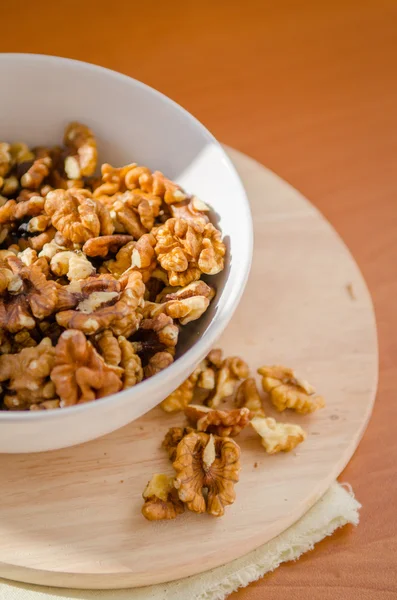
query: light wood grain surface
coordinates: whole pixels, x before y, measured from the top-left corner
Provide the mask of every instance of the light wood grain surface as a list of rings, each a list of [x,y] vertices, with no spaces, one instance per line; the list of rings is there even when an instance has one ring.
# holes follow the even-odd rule
[[[396,265],[397,261],[397,175],[396,164],[397,138],[397,7],[394,0],[364,1],[349,0],[260,2],[255,0],[220,2],[155,2],[112,1],[54,3],[47,0],[34,4],[15,0],[2,9],[0,50],[56,54],[94,62],[134,76],[170,95],[203,121],[219,139],[255,157],[292,183],[319,207],[341,234],[357,260],[372,292],[378,321],[381,356],[380,387],[374,414],[361,446],[341,478],[351,482],[363,506],[359,529],[347,528],[320,544],[315,551],[292,565],[281,567],[273,574],[233,596],[233,600],[280,600],[293,595],[294,600],[313,598],[388,600],[396,597],[397,521],[395,517],[397,446],[395,442],[397,363]]]
[[[326,407],[313,415],[299,416],[288,411],[280,416],[266,402],[266,415],[302,425],[307,433],[307,441],[291,453],[267,457],[255,432],[250,427],[237,438],[241,449],[241,474],[235,503],[220,520],[186,513],[174,522],[150,524],[141,517],[142,491],[152,473],[173,471],[160,443],[168,427],[186,424],[185,415],[166,415],[158,408],[111,435],[76,447],[45,454],[17,455],[0,454],[0,473],[8,475],[2,490],[0,521],[0,576],[34,583],[81,588],[121,588],[159,583],[196,574],[238,558],[281,533],[304,514],[334,481],[354,452],[370,416],[377,386],[378,362],[375,320],[370,297],[358,268],[346,248],[321,214],[296,190],[255,161],[234,150],[229,152],[246,188],[253,215],[255,245],[253,262],[247,286],[239,307],[218,344],[230,355],[242,355],[253,372],[263,363],[293,365],[304,379],[309,379],[326,398]],[[201,540],[199,544],[187,544],[188,538]]]

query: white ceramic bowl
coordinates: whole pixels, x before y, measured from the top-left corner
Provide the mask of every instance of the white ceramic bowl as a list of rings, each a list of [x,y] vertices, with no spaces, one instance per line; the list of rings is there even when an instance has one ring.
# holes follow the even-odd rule
[[[140,82],[115,72],[91,64],[55,57],[24,54],[0,54],[0,81],[4,82],[0,96],[0,141],[24,141],[31,145],[55,144],[61,142],[64,126],[71,120],[81,121],[89,125],[97,135],[100,161],[118,166],[134,161],[160,170],[213,207],[215,219],[224,234],[228,249],[227,267],[224,272],[211,279],[217,287],[217,296],[202,319],[189,325],[182,334],[179,358],[168,369],[133,388],[94,402],[59,410],[34,412],[0,412],[0,453],[34,452],[61,448],[91,440],[115,430],[147,412],[161,401],[186,378],[214,344],[230,320],[242,294],[250,268],[253,241],[250,209],[243,187],[229,159],[217,141],[194,117],[168,98]]]

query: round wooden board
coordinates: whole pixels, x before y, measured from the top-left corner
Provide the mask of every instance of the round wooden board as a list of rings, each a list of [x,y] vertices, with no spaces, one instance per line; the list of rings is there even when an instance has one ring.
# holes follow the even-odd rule
[[[61,451],[34,455],[1,455],[0,576],[26,582],[77,588],[116,588],[148,585],[184,577],[221,565],[246,553],[279,534],[304,514],[340,473],[356,449],[370,416],[376,391],[378,364],[376,326],[370,297],[358,268],[341,240],[315,208],[288,184],[248,157],[230,149],[230,154],[244,182],[251,202],[255,228],[255,249],[252,270],[244,297],[220,344],[228,354],[238,354],[246,359],[254,371],[260,364],[277,363],[292,366],[326,397],[327,407],[306,418],[283,413],[279,419],[300,423],[308,432],[308,439],[293,453],[267,456],[254,433],[246,430],[239,439],[242,451],[242,470],[235,503],[221,519],[187,513],[172,522],[148,523],[141,515],[141,493],[152,473],[170,470],[170,465],[159,445],[168,427],[184,421],[181,415],[167,415],[156,409],[115,433],[90,443]]]

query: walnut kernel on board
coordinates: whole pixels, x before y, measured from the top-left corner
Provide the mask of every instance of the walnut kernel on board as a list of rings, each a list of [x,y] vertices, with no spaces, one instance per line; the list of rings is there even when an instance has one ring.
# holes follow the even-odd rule
[[[250,413],[249,409],[245,407],[237,409],[225,410],[212,409],[208,407],[190,404],[185,409],[185,414],[190,422],[196,426],[196,430],[215,434],[221,437],[235,437],[248,425],[250,417]]]
[[[295,374],[293,370],[282,366],[275,365],[259,367],[258,372],[262,377],[262,384],[263,390],[269,394],[272,403],[278,411],[282,412],[287,408],[294,409],[297,413],[304,414],[311,413],[325,406],[324,397],[316,395],[316,389],[306,381],[296,378]]]
[[[232,439],[209,435],[201,432],[193,432],[183,437],[177,447],[176,456],[173,464],[176,474],[174,485],[178,492],[179,499],[183,502],[189,510],[198,513],[207,512],[213,516],[223,516],[226,506],[233,504],[235,497],[234,485],[238,482],[240,469],[240,450],[238,446]],[[204,496],[204,489],[208,491]]]
[[[143,493],[143,497],[145,501],[142,509],[142,513],[145,518],[150,521],[159,520],[168,520],[176,518],[180,514],[184,512],[184,503],[179,499],[178,494],[174,486],[174,477],[163,474],[155,474],[148,483]]]
[[[272,418],[268,418],[254,417],[250,423],[254,430],[258,433],[261,438],[261,442],[268,454],[274,454],[280,452],[287,452],[292,450],[300,443],[306,439],[306,433],[299,425],[277,422]]]

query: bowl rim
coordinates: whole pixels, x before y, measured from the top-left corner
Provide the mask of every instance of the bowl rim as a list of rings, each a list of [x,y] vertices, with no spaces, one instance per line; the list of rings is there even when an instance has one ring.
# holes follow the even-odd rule
[[[177,111],[193,124],[198,127],[211,144],[216,146],[223,156],[223,161],[228,170],[234,178],[238,193],[243,200],[241,208],[242,214],[241,222],[245,224],[246,242],[242,247],[238,262],[238,269],[242,274],[241,280],[236,280],[227,297],[224,296],[223,302],[206,329],[204,336],[199,338],[188,350],[166,369],[139,383],[136,388],[130,388],[93,401],[62,408],[61,410],[34,411],[0,411],[0,421],[23,422],[32,422],[36,420],[52,420],[75,413],[93,410],[98,403],[102,406],[106,404],[110,405],[117,398],[121,399],[132,393],[138,388],[141,394],[147,396],[157,389],[163,380],[167,377],[171,377],[179,371],[187,370],[188,365],[195,365],[201,360],[206,351],[210,349],[224,330],[231,319],[244,291],[249,275],[253,251],[253,225],[250,207],[246,192],[236,169],[220,143],[201,122],[188,111],[176,102],[158,90],[132,77],[105,67],[79,60],[50,55],[31,53],[0,53],[0,62],[35,60],[42,63],[53,63],[69,65],[75,68],[89,70],[117,80],[134,84],[153,96],[167,103],[172,109]]]

